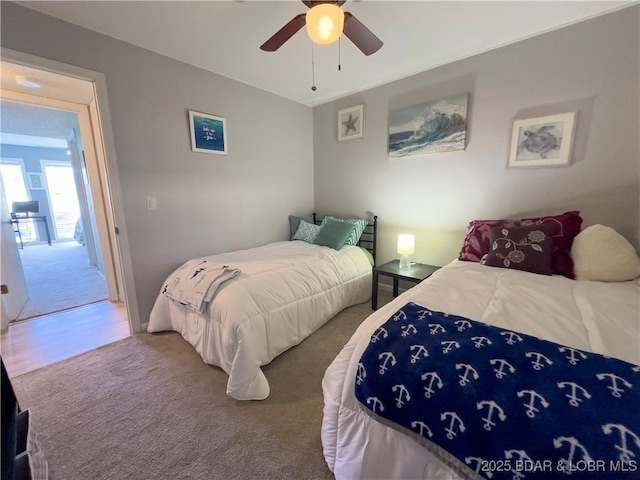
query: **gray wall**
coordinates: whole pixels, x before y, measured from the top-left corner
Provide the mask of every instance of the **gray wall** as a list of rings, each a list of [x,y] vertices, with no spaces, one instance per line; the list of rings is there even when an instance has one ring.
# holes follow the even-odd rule
[[[600,223],[615,228],[638,248],[640,163],[639,156],[639,8],[630,8],[450,64],[346,98],[314,108],[314,165],[315,207],[318,212],[374,212],[380,217],[381,263],[396,257],[395,246],[397,234],[403,231],[416,234],[416,259],[442,266],[457,256],[469,221],[473,219],[518,218],[540,214],[558,214],[572,209],[581,210],[585,225]],[[388,110],[463,93],[470,93],[466,151],[389,160],[387,153]],[[506,169],[512,120],[559,113],[578,111],[571,166],[562,168],[528,169]],[[338,110],[363,103],[365,107],[365,135],[363,139],[339,144],[336,139],[336,120]]]
[[[1,41],[2,47],[105,73],[121,191],[141,323],[146,321],[162,282],[173,269],[189,258],[288,239],[288,214],[307,213],[313,209],[313,136],[311,108],[131,45],[52,18],[11,3],[1,2]],[[225,156],[191,152],[188,121],[188,109],[225,117],[227,124],[229,154]],[[149,212],[146,207],[146,196],[157,196],[158,210]]]

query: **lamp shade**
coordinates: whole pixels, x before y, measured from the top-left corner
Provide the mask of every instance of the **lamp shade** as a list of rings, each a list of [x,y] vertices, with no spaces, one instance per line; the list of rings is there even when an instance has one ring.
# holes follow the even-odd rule
[[[344,24],[344,13],[338,5],[329,3],[323,3],[313,7],[306,13],[306,25],[308,34],[313,42],[324,45],[335,42],[342,35]]]
[[[415,253],[415,244],[414,235],[408,234],[400,234],[398,237],[397,249],[397,253],[403,255],[410,255]]]

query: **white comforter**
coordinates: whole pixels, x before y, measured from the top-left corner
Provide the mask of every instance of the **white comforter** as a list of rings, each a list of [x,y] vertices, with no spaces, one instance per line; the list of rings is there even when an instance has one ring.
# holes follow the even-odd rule
[[[207,260],[239,269],[242,273],[220,286],[204,313],[199,314],[160,294],[152,310],[147,331],[152,332],[171,330],[178,332],[193,346],[206,363],[219,366],[229,375],[226,393],[237,400],[260,400],[266,398],[270,391],[268,382],[260,368],[281,353],[300,342],[345,308],[369,300],[371,293],[371,264],[361,247],[345,246],[340,251],[300,241],[285,241],[245,250],[204,257]]]
[[[324,411],[322,438],[325,460],[337,479],[408,479],[413,478],[446,479],[459,477],[422,446],[409,437],[374,420],[359,407],[354,395],[354,381],[358,362],[369,341],[371,334],[399,308],[410,301],[438,310],[484,322],[508,329],[532,335],[579,349],[597,352],[640,365],[640,282],[608,283],[570,280],[561,276],[546,276],[492,267],[456,260],[379,310],[364,321],[326,371],[323,381]]]

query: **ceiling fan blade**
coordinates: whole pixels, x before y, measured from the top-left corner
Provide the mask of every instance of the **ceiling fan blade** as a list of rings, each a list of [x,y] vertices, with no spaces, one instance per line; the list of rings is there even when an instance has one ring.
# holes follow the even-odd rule
[[[299,14],[290,21],[270,38],[259,48],[270,52],[275,51],[279,48],[296,33],[305,25],[305,14]]]
[[[384,43],[376,36],[354,16],[350,12],[345,12],[345,17],[343,33],[367,56],[372,54],[379,50]]]

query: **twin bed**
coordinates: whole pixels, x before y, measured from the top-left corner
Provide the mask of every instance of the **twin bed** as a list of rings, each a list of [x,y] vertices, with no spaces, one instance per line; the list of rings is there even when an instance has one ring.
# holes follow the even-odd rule
[[[370,299],[372,269],[376,249],[377,217],[370,221],[356,219],[361,227],[349,240],[330,238],[322,245],[313,243],[314,236],[305,231],[300,240],[276,242],[254,248],[215,255],[187,262],[167,279],[153,307],[147,331],[156,332],[172,330],[180,333],[195,349],[206,363],[220,367],[229,375],[226,393],[237,400],[263,400],[270,394],[269,383],[260,368],[288,349],[298,344],[343,309]],[[326,233],[330,229],[319,223],[314,215],[308,218],[292,217],[292,237],[296,238],[300,223],[316,233],[321,227]],[[214,285],[187,285],[184,291],[178,289],[170,295],[168,289],[182,277],[188,281],[208,273]],[[193,293],[199,289],[202,295],[195,301]],[[330,217],[324,217],[323,222],[327,225]],[[215,285],[215,279],[226,280]]]
[[[533,219],[471,222],[460,257],[372,314],[360,326],[328,368],[323,379],[324,413],[320,435],[327,465],[338,479],[371,478],[490,478],[552,478],[569,473],[572,478],[635,478],[640,468],[640,262],[634,248],[610,228],[595,226],[582,231],[578,211]],[[222,284],[201,314],[160,293],[151,316],[149,331],[176,330],[194,346],[205,362],[220,366],[229,376],[227,393],[237,399],[265,399],[270,386],[259,368],[301,341],[344,308],[370,299],[372,259],[375,255],[376,220],[367,227],[370,256],[355,244],[332,248],[307,241],[280,242],[252,249],[207,257],[213,264],[236,267],[240,273]],[[314,229],[318,222],[314,218],[305,228]]]

